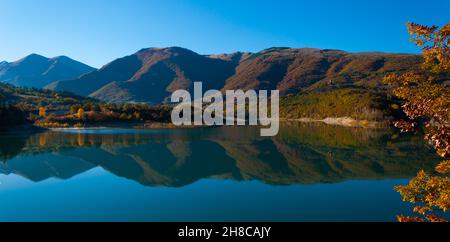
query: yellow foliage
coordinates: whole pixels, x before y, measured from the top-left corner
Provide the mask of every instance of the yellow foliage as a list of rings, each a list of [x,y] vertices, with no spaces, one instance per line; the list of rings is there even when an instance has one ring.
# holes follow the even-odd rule
[[[442,174],[445,174],[450,173],[450,160],[447,160],[442,162],[436,167],[436,171]]]
[[[405,132],[416,130],[420,125],[422,120],[426,120],[425,127],[425,139],[434,146],[438,155],[445,158],[450,156],[450,93],[447,86],[441,83],[442,77],[450,73],[450,50],[449,46],[450,40],[450,23],[440,29],[435,26],[429,27],[408,22],[408,29],[416,45],[422,48],[424,60],[421,70],[411,71],[401,75],[391,74],[385,77],[384,81],[394,87],[393,93],[405,102],[402,108],[409,120],[400,120],[395,123],[396,127],[400,128]],[[406,186],[399,186],[395,188],[402,196],[403,200],[417,205],[413,210],[422,217],[397,216],[400,222],[441,222],[446,221],[434,213],[438,211],[446,212],[450,210],[450,160],[445,160],[438,165],[435,170],[442,175],[431,175],[424,171],[420,171]]]
[[[46,108],[44,107],[39,107],[39,116],[44,117],[46,116]]]
[[[450,180],[448,177],[434,176],[429,174],[424,171],[420,171],[415,178],[412,179],[408,185],[404,186],[399,186],[395,189],[403,196],[403,200],[415,204],[420,204],[413,210],[420,214],[424,215],[430,212],[433,212],[436,208],[446,212],[450,210]]]
[[[85,112],[83,108],[79,108],[77,112],[77,116],[79,119],[83,119],[85,115]]]
[[[442,72],[446,72],[450,71],[450,47],[448,46],[450,42],[450,24],[448,24],[439,29],[439,27],[435,26],[425,26],[413,23],[409,23],[407,24],[409,31],[412,36],[412,40],[417,46],[421,47],[423,52],[424,58],[424,65],[432,71],[437,73]]]

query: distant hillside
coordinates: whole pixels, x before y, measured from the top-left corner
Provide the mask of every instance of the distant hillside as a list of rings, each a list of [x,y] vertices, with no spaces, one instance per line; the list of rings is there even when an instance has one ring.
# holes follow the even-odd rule
[[[367,90],[359,88],[342,88],[344,89],[327,90],[310,92],[306,92],[298,95],[292,95],[282,98],[280,104],[280,116],[287,119],[294,119],[309,118],[317,120],[321,120],[332,117],[348,117],[356,120],[379,121],[384,121],[394,117],[403,117],[400,108],[399,101],[388,95],[371,90]]]
[[[52,58],[48,58],[36,54],[32,54],[22,59],[12,63],[4,62],[0,62],[0,82],[11,84],[18,86],[42,88],[52,82],[63,79],[70,79],[78,77],[83,74],[96,70],[89,66],[71,59],[67,57],[63,56]]]
[[[98,103],[98,101],[94,99],[86,97],[78,96],[74,94],[66,92],[57,92],[49,90],[38,89],[34,88],[18,87],[10,84],[0,83],[0,106],[19,106],[24,109],[29,110],[36,110],[40,107],[48,107],[56,110],[69,109],[71,105],[77,104],[94,103]]]
[[[155,103],[161,103],[174,91],[178,89],[183,89],[192,90],[194,81],[202,81],[205,89],[220,89],[224,86],[227,79],[234,74],[236,67],[244,54],[240,53],[218,56],[204,56],[183,48],[173,47],[160,49],[154,48],[144,49],[132,55],[118,59],[110,63],[98,70],[73,80],[64,81],[60,81],[50,84],[46,88],[53,90],[63,90],[86,96],[88,95],[101,100],[112,102],[126,102],[133,101]]]
[[[114,61],[100,69],[72,80],[60,81],[47,85],[48,89],[70,91],[81,95],[94,97],[108,102],[127,102],[131,101],[159,103],[167,99],[174,90],[181,88],[191,90],[193,82],[202,81],[205,89],[279,89],[283,95],[327,89],[354,88],[368,88],[379,91],[384,88],[381,81],[386,73],[401,72],[417,67],[421,59],[420,55],[379,53],[352,53],[336,50],[277,48],[267,49],[257,53],[240,53],[213,55],[200,55],[189,50],[177,47],[159,49],[155,48],[144,49],[132,55]]]
[[[276,48],[271,48],[255,54],[242,61],[236,69],[236,74],[229,78],[226,83],[223,89],[279,89],[282,95],[291,94],[296,94],[302,91],[308,91],[331,87],[340,88],[346,86],[350,86],[378,88],[383,86],[381,82],[383,77],[388,73],[395,72],[403,72],[412,68],[417,68],[422,58],[418,55],[379,53],[352,53],[336,50],[306,49]]]
[[[10,84],[0,83],[0,131],[11,126],[33,123],[34,119],[37,119],[40,107],[46,107],[47,113],[52,115],[67,111],[74,105],[82,105],[96,103],[99,102],[91,98],[77,96],[71,93],[57,92],[32,88],[18,87]]]
[[[31,124],[45,128],[68,127],[76,127],[109,125],[117,125],[120,123],[124,125],[135,124],[141,124],[142,128],[145,124],[165,123],[169,122],[171,109],[169,106],[151,106],[143,104],[132,104],[128,103],[120,104],[115,104],[107,103],[88,97],[79,96],[70,92],[54,91],[42,89],[19,87],[10,84],[0,83],[0,131],[21,124]]]

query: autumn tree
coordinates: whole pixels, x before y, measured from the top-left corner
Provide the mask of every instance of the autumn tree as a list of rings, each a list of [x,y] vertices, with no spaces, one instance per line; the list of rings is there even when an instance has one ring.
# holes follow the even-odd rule
[[[39,116],[44,117],[46,116],[46,108],[44,107],[39,107]]]
[[[407,23],[408,29],[414,43],[422,49],[423,55],[423,63],[420,69],[402,74],[391,74],[385,77],[385,82],[392,86],[394,95],[405,101],[402,108],[408,119],[396,121],[395,126],[400,128],[402,132],[414,132],[420,129],[425,133],[425,140],[435,147],[437,154],[444,159],[436,168],[436,172],[430,173],[422,170],[405,186],[399,186],[395,188],[402,196],[403,200],[415,205],[414,211],[417,216],[398,216],[398,220],[402,222],[435,222],[446,221],[439,215],[450,210],[450,162],[449,158],[450,152],[450,99],[449,88],[445,81],[449,81],[450,67],[450,23],[441,28],[434,26],[430,27],[412,23]]]
[[[77,112],[77,116],[79,119],[83,119],[85,115],[85,112],[83,108],[79,108]]]
[[[70,114],[76,114],[80,108],[81,108],[83,107],[79,104],[75,104],[71,106],[70,109]]]

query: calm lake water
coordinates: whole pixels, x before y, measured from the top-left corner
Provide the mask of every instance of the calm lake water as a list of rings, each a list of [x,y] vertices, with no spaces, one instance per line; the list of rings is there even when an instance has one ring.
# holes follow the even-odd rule
[[[52,131],[36,134],[0,134],[0,221],[394,221],[396,214],[410,214],[411,207],[401,201],[400,196],[392,188],[397,185],[404,184],[421,169],[432,169],[439,160],[419,137],[401,136],[390,130],[371,130],[312,124],[283,124],[277,137],[261,138],[257,127],[230,127],[181,130],[127,130],[121,129]]]

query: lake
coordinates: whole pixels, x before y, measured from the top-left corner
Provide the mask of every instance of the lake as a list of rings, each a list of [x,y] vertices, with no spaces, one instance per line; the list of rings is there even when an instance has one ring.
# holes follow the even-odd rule
[[[226,127],[173,130],[144,130],[106,129],[51,131],[36,134],[18,133],[0,134],[0,221],[394,221],[397,214],[410,214],[411,206],[401,201],[400,195],[393,190],[394,186],[404,184],[421,169],[431,170],[439,161],[433,150],[425,144],[420,137],[401,135],[392,130],[350,128],[320,124],[294,123],[283,123],[276,137],[260,137],[258,127]]]

